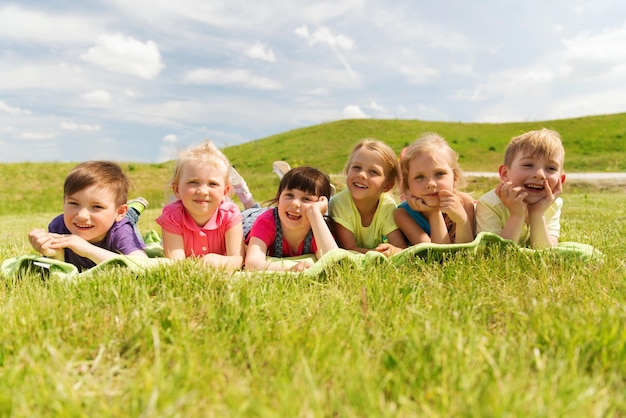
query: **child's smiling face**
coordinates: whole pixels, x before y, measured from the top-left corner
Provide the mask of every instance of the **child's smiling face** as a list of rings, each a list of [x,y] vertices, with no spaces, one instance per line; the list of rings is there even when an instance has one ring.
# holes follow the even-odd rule
[[[91,243],[97,243],[102,241],[115,222],[123,219],[127,209],[126,205],[117,206],[114,191],[97,185],[93,185],[67,196],[64,200],[63,218],[64,222],[70,233],[78,236]]]
[[[205,163],[197,162],[188,162],[183,168],[178,182],[172,185],[174,193],[182,202],[184,207],[199,226],[204,226],[211,218],[229,192],[230,188],[226,181],[227,173],[227,167],[223,167],[219,164],[210,165]]]
[[[278,211],[279,217],[283,226],[289,229],[297,229],[301,228],[308,229],[310,228],[310,224],[304,213],[306,209],[310,204],[319,200],[319,197],[308,193],[298,189],[285,189],[280,194],[278,202]]]
[[[550,187],[550,191],[554,191],[558,183],[563,182],[565,177],[562,173],[562,158],[552,159],[548,158],[544,155],[533,155],[522,152],[518,152],[509,167],[502,165],[500,171],[500,176],[503,181],[511,182],[512,186],[521,188],[529,194],[523,201],[528,204],[533,204],[544,198],[546,194],[545,187]]]
[[[365,148],[361,148],[354,153],[347,171],[347,186],[354,200],[369,199],[377,199],[380,194],[389,190],[389,182],[386,177],[385,164],[383,159],[375,152]]]

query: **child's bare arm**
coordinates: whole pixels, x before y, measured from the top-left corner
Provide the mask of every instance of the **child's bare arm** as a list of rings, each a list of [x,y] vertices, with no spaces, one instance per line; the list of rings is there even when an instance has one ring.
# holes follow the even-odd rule
[[[440,196],[442,203],[442,212],[447,213],[450,218],[456,225],[455,243],[462,243],[471,242],[474,238],[474,222],[475,218],[474,209],[474,201],[471,196],[465,193],[448,192],[439,192],[444,194],[443,200]],[[454,196],[446,197],[450,193]]]
[[[538,202],[528,206],[529,218],[530,240],[531,247],[542,248],[556,246],[558,243],[558,237],[549,234],[547,227],[545,216],[545,213],[548,209],[562,192],[562,184],[561,180],[558,181],[554,191],[551,190],[547,180],[544,181],[544,188],[546,192],[546,196]]]
[[[203,261],[208,264],[216,267],[225,269],[227,271],[234,271],[240,269],[242,266],[244,258],[243,229],[241,224],[238,224],[228,229],[225,235],[226,251],[226,255],[216,254],[213,253],[207,254],[203,257]]]
[[[398,208],[395,212],[394,217],[397,225],[411,245],[415,245],[424,242],[431,242],[431,238],[411,217],[404,208]]]
[[[337,242],[340,247],[349,250],[364,253],[371,250],[367,248],[358,247],[354,234],[350,231],[338,223],[334,223],[334,229],[336,237]]]
[[[32,229],[29,234],[29,241],[32,247],[38,252],[47,257],[53,258],[64,262],[64,253],[62,249],[55,249],[50,247],[54,241],[54,235],[42,229]]]
[[[250,239],[246,252],[245,265],[246,270],[253,271],[259,271],[263,270],[272,271],[303,271],[312,266],[312,263],[304,261],[298,263],[292,267],[287,267],[280,262],[276,262],[268,261],[266,256],[267,252],[267,246],[260,238],[253,236]]]
[[[60,250],[67,248],[71,250],[79,256],[90,259],[92,261],[97,264],[119,255],[109,250],[97,246],[90,243],[77,235],[67,234],[50,234],[54,237],[50,248]]]
[[[396,229],[387,235],[387,242],[379,245],[373,250],[383,253],[386,257],[399,253],[402,249],[406,248],[406,244],[404,235],[400,229]]]
[[[316,255],[318,258],[330,251],[339,248],[323,216],[327,209],[328,205],[328,201],[325,196],[321,196],[319,201],[306,205],[305,204],[304,213],[311,226],[318,250]]]
[[[528,194],[520,188],[511,186],[513,185],[509,182],[501,182],[496,188],[495,193],[509,211],[510,215],[505,224],[500,234],[503,238],[512,240],[518,242],[521,235],[527,211],[527,206],[524,200]]]
[[[166,258],[177,260],[182,260],[186,258],[184,247],[184,243],[182,235],[176,234],[163,230],[162,235],[164,254]]]

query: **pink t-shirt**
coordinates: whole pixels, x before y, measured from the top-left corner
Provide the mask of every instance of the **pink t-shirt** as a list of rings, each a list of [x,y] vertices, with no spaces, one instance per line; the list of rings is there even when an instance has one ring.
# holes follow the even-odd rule
[[[267,248],[267,256],[274,256],[274,243],[276,236],[276,225],[274,219],[274,209],[270,210],[267,210],[260,214],[255,221],[252,227],[246,243],[249,243],[249,239],[253,236],[258,238],[266,244]],[[282,257],[293,257],[303,255],[304,244],[304,240],[299,244],[297,253],[292,253],[291,249],[288,242],[283,235]],[[317,246],[314,236],[311,243],[311,253],[316,254],[317,252]]]
[[[233,226],[242,222],[242,216],[238,207],[235,203],[227,201],[222,202],[210,220],[202,227],[198,226],[193,219],[185,209],[180,199],[167,205],[163,208],[162,213],[156,220],[163,230],[176,235],[182,235],[184,244],[184,248],[186,257],[201,256],[211,253],[226,255],[226,247],[225,236],[227,231]]]

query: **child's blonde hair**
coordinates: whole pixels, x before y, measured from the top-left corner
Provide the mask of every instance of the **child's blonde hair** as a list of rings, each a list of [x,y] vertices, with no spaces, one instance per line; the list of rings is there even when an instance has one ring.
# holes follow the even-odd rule
[[[366,138],[359,141],[355,146],[351,152],[347,162],[344,168],[344,174],[348,174],[351,165],[355,155],[361,148],[364,148],[375,153],[383,160],[385,173],[384,171],[386,181],[391,181],[390,187],[392,187],[400,181],[400,170],[396,154],[391,147],[384,142],[376,139]]]
[[[230,162],[223,152],[218,149],[211,140],[206,139],[201,143],[191,147],[181,152],[179,155],[175,165],[174,174],[171,180],[171,184],[176,184],[179,182],[182,171],[185,165],[189,163],[205,163],[216,168],[223,168],[224,177],[228,185],[228,171],[230,166]]]
[[[542,156],[552,160],[559,161],[563,164],[565,152],[560,134],[557,131],[545,128],[541,128],[543,129],[530,131],[515,137],[511,139],[506,149],[504,159],[504,165],[509,168],[519,152],[532,156]]]
[[[404,194],[408,191],[409,171],[410,162],[420,154],[425,153],[432,153],[436,151],[441,151],[445,154],[448,163],[453,172],[455,181],[455,187],[464,187],[466,184],[465,174],[458,163],[458,154],[453,150],[445,139],[436,133],[431,132],[427,132],[411,144],[403,151],[400,162],[402,178],[401,190]]]

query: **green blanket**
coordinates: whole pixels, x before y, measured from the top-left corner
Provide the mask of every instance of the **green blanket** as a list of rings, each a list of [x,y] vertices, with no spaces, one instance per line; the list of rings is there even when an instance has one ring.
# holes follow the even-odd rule
[[[341,264],[348,264],[356,268],[366,268],[376,264],[401,266],[411,262],[417,258],[424,260],[440,261],[456,253],[468,252],[475,253],[489,248],[495,250],[499,249],[512,248],[528,254],[550,254],[599,261],[605,257],[600,251],[589,245],[575,242],[562,242],[555,247],[536,250],[519,246],[516,242],[501,238],[498,234],[480,232],[472,242],[459,244],[445,244],[423,243],[412,246],[388,258],[378,252],[370,251],[364,254],[338,249],[329,252],[318,260],[311,256],[282,259],[272,258],[272,261],[282,261],[284,265],[290,266],[303,259],[309,259],[314,262],[314,266],[303,273],[289,273],[293,274],[303,274],[307,276],[318,276]]]
[[[71,280],[80,277],[86,277],[100,271],[114,266],[127,268],[134,273],[143,272],[149,269],[166,264],[172,263],[172,260],[161,258],[151,258],[131,256],[119,255],[103,262],[88,270],[81,272],[73,265],[69,263],[37,255],[25,255],[8,259],[3,261],[0,267],[0,276],[5,277],[21,276],[27,274],[39,273],[44,278],[49,278],[61,280]]]
[[[341,265],[349,265],[357,270],[374,265],[387,265],[400,266],[417,259],[439,261],[453,254],[465,252],[475,253],[489,248],[496,249],[513,248],[525,253],[542,254],[552,254],[598,261],[605,257],[602,253],[590,245],[572,242],[561,242],[557,247],[535,250],[519,246],[513,241],[502,239],[499,235],[482,232],[471,243],[455,244],[443,244],[423,243],[408,248],[388,258],[374,250],[363,254],[340,249],[330,251],[318,260],[313,255],[281,259],[269,258],[273,261],[280,261],[286,266],[291,266],[300,261],[308,258],[314,265],[303,273],[284,272],[287,274],[302,274],[306,276],[317,277]],[[0,268],[0,277],[10,277],[30,272],[39,272],[45,277],[67,280],[89,275],[112,266],[126,267],[133,272],[143,272],[152,268],[175,262],[168,259],[153,256],[163,254],[156,242],[152,244],[151,258],[135,257],[120,255],[106,261],[89,270],[81,272],[71,264],[36,255],[26,255],[4,260]],[[240,271],[235,274],[239,276],[251,276],[257,274],[278,274],[274,272],[256,272],[252,273]]]

